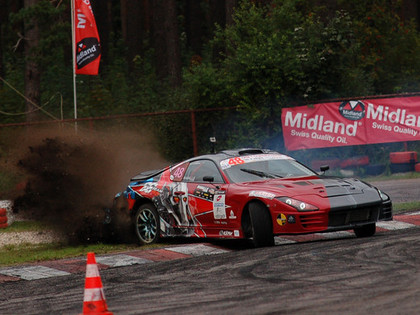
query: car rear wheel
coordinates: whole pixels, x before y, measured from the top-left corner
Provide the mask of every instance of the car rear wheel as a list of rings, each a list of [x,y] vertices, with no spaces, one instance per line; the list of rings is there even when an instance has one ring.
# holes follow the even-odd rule
[[[374,235],[376,231],[376,224],[374,223],[370,223],[372,224],[365,225],[358,227],[354,228],[354,233],[355,233],[357,237],[369,237]]]
[[[252,243],[256,247],[274,246],[274,238],[272,228],[272,221],[271,216],[267,208],[262,204],[257,202],[252,202],[248,208],[249,212]]]
[[[160,234],[159,217],[158,213],[154,205],[150,203],[148,203],[139,207],[134,218],[135,230],[137,236],[140,244],[151,244],[157,242],[159,239]]]

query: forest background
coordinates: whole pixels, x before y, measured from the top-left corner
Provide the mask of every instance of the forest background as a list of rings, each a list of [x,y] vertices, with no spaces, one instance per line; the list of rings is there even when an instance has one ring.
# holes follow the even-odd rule
[[[201,112],[196,121],[199,153],[207,153],[210,148],[209,137],[216,136],[218,148],[245,147],[263,147],[284,151],[281,129],[281,108],[309,104],[320,100],[416,92],[420,91],[420,38],[419,29],[420,3],[416,0],[204,0],[91,0],[101,41],[102,57],[98,76],[77,76],[78,118],[129,114],[233,107],[237,109]],[[57,119],[70,119],[74,116],[70,0],[0,0],[0,124],[9,124]],[[169,160],[176,161],[192,156],[191,123],[189,115],[162,115],[140,121],[153,129],[162,154]],[[400,150],[403,144],[381,144],[376,145],[293,152],[294,156],[304,161],[313,157],[344,156],[367,154],[374,161],[384,159],[390,150]],[[418,142],[410,142],[407,149],[418,150]],[[139,122],[127,119],[118,121],[122,124],[134,124]],[[1,136],[1,143],[10,141]],[[1,128],[0,135],[8,134]]]

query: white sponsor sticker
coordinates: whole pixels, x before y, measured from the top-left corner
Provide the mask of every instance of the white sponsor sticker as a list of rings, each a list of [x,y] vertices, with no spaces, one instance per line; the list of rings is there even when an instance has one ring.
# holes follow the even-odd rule
[[[250,197],[257,197],[261,198],[270,199],[270,200],[274,198],[275,196],[275,194],[263,191],[251,191],[249,194]]]
[[[214,219],[226,219],[225,199],[225,194],[216,193],[214,196],[213,201],[213,207]]]
[[[287,159],[290,160],[294,160],[291,157],[277,153],[273,153],[269,154],[266,154],[248,155],[237,157],[226,159],[221,161],[220,164],[221,168],[224,169],[230,168],[231,166],[243,164],[260,161],[275,160],[283,160]]]

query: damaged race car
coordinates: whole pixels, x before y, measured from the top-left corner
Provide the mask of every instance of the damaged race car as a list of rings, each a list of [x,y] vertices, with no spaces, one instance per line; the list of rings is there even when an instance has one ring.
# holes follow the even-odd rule
[[[290,157],[271,150],[258,149],[223,150],[218,153],[195,157],[161,170],[144,172],[132,178],[130,183],[124,192],[117,194],[114,204],[120,210],[119,215],[126,215],[131,226],[134,230],[140,244],[151,244],[163,237],[186,237],[240,239],[249,239],[254,247],[274,245],[274,236],[286,234],[301,234],[327,232],[352,229],[357,237],[365,237],[374,235],[376,228],[376,222],[392,220],[392,203],[388,195],[376,188],[358,179],[330,177],[323,175],[329,166],[321,167],[322,176]],[[109,212],[106,220],[109,224],[113,220]]]

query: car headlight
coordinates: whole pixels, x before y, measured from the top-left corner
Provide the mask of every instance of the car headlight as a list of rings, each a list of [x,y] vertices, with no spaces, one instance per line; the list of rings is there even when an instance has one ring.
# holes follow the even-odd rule
[[[386,201],[390,199],[390,197],[385,193],[378,189],[378,192],[382,200],[382,201]]]
[[[319,208],[315,206],[305,202],[295,199],[288,197],[280,197],[276,199],[286,204],[291,206],[297,210],[300,211],[314,211],[319,210]]]

